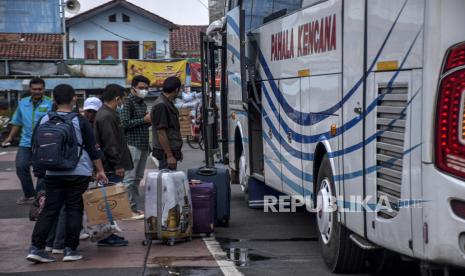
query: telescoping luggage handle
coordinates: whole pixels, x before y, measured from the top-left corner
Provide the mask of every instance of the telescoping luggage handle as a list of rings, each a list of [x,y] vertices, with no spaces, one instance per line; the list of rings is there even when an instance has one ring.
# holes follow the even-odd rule
[[[158,175],[157,182],[157,237],[161,242],[162,238],[161,232],[162,230],[162,190],[163,192],[162,185],[162,174],[171,171],[167,169],[162,169],[164,170],[160,170]]]

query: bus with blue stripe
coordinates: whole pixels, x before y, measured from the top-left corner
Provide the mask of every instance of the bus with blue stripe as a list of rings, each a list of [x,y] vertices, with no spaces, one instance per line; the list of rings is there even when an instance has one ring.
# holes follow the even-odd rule
[[[233,177],[246,193],[251,179],[320,209],[315,215],[323,258],[332,272],[358,272],[372,259],[384,260],[393,256],[418,261],[425,271],[436,267],[465,266],[465,28],[465,1],[459,0],[229,0],[223,28],[215,29],[225,37],[222,43],[227,52],[225,62],[220,66],[225,69],[228,117],[229,164]],[[350,208],[362,204],[364,209]],[[371,209],[366,206],[383,207]]]

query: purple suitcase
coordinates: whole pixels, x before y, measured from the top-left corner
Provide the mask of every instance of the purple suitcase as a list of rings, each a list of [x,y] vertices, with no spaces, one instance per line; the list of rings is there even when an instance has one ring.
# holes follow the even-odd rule
[[[193,233],[204,233],[208,235],[214,231],[215,203],[216,196],[215,191],[215,187],[213,183],[192,183],[191,181],[190,185],[193,213]]]

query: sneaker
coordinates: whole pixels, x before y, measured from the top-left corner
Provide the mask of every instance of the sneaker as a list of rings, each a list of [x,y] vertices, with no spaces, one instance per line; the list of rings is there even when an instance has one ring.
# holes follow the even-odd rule
[[[36,197],[23,197],[19,198],[16,202],[16,204],[21,205],[32,204],[34,202],[35,198]]]
[[[112,234],[113,238],[120,240],[124,240],[125,242],[125,238],[117,235],[116,234]]]
[[[141,211],[136,211],[138,212],[133,212],[133,214],[131,218],[133,220],[140,220],[144,219],[144,213]]]
[[[52,247],[46,246],[45,249],[46,252],[52,252]]]
[[[128,245],[128,241],[123,238],[113,234],[110,236],[102,240],[98,241],[97,246],[106,247],[115,247],[126,246]]]
[[[58,249],[54,248],[53,250],[52,248],[52,254],[64,254],[64,249]]]
[[[79,254],[77,250],[72,250],[71,248],[67,247],[64,250],[64,255],[63,260],[64,262],[75,261],[79,260],[83,258],[83,256]]]
[[[80,234],[79,239],[81,240],[85,240],[89,238],[91,236],[87,233],[84,232]]]
[[[31,246],[29,252],[29,253],[26,258],[29,261],[36,263],[48,263],[53,262],[56,260],[54,258],[49,255],[46,251],[42,249],[38,249],[37,247],[33,246]]]

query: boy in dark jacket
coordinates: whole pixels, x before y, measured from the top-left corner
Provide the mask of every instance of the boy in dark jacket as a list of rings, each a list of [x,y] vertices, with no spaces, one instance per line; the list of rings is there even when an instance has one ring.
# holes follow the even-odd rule
[[[133,169],[132,159],[128,148],[124,130],[118,115],[117,110],[122,108],[125,96],[124,92],[124,88],[116,84],[110,84],[105,88],[102,99],[104,103],[97,113],[95,120],[95,130],[96,140],[104,154],[103,163],[109,182],[118,183],[123,181],[125,171]],[[98,242],[98,246],[124,246],[129,243],[123,238],[113,234],[111,236]]]

